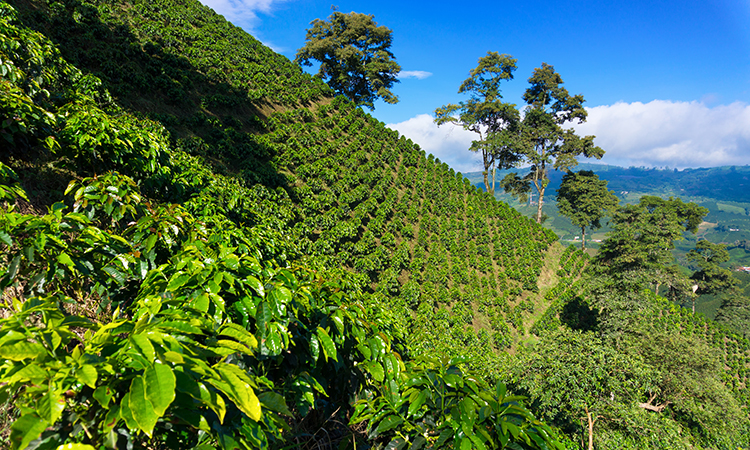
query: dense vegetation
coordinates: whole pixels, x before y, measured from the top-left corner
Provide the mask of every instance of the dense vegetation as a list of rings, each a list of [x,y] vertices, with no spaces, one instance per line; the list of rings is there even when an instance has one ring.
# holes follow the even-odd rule
[[[578,448],[584,435],[600,448],[734,448],[747,445],[747,386],[748,340],[639,287],[624,291],[608,272],[598,273],[599,286],[582,273],[595,264],[582,252],[555,244],[556,236],[470,184],[468,180],[371,117],[196,1],[42,1],[0,3],[0,137],[5,143],[0,158],[0,288],[4,289],[0,333],[3,446],[47,448],[76,443],[81,448],[348,448]],[[591,374],[604,361],[627,371]],[[568,361],[578,352],[592,360]],[[695,358],[676,359],[695,350]]]

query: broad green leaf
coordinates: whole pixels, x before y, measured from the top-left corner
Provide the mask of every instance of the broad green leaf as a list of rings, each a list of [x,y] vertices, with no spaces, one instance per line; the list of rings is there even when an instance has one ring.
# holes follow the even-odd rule
[[[316,335],[312,335],[310,336],[309,345],[309,349],[315,363],[318,360],[320,352],[320,344],[318,339]]]
[[[420,391],[415,400],[409,405],[408,412],[409,416],[414,416],[420,409],[425,402],[429,391],[427,389]]]
[[[409,448],[409,450],[418,450],[422,449],[427,441],[426,440],[422,435],[420,435],[415,438],[412,444]]]
[[[215,412],[218,417],[220,422],[222,422],[226,412],[226,405],[223,398],[213,390],[209,389],[206,385],[181,371],[175,371],[177,382],[176,387],[178,391],[185,393],[197,400],[202,402]]]
[[[265,297],[265,290],[263,285],[256,277],[252,276],[248,276],[245,280],[256,293],[261,297]]]
[[[15,278],[18,272],[20,265],[21,259],[21,255],[19,255],[12,259],[10,264],[8,268],[8,280],[12,282]],[[8,245],[11,246],[10,242]]]
[[[42,368],[37,364],[32,363],[25,366],[8,378],[3,381],[12,384],[18,382],[29,382],[32,384],[41,384],[51,374]]]
[[[111,387],[104,385],[96,388],[93,394],[94,399],[98,401],[101,406],[108,409],[109,402],[113,399],[114,392]]]
[[[219,363],[214,367],[229,388],[229,392],[224,391],[231,399],[235,401],[236,406],[253,420],[258,421],[261,417],[261,409],[260,402],[249,382],[247,375],[243,374],[240,369],[235,366],[223,363]]]
[[[275,356],[280,354],[282,349],[282,339],[280,335],[277,330],[273,329],[268,333],[266,337],[263,341],[263,347],[265,347],[265,354],[271,356]]]
[[[144,380],[142,376],[136,376],[131,383],[128,400],[129,404],[130,413],[140,429],[150,437],[152,437],[153,429],[156,424],[159,417],[154,409],[153,405],[146,397],[146,389]],[[127,418],[123,417],[127,421]]]
[[[163,416],[167,408],[175,398],[176,379],[172,369],[167,365],[158,363],[146,369],[144,374],[145,388],[145,395],[152,405],[155,412],[159,417]]]
[[[45,394],[40,399],[37,404],[37,411],[42,418],[49,423],[55,423],[60,417],[66,406],[66,402],[60,391],[54,385],[50,383],[47,388]]]
[[[30,442],[39,437],[43,431],[47,428],[48,424],[44,419],[33,413],[24,415],[19,418],[11,425],[10,431],[10,441],[12,450],[22,450],[26,448]]]
[[[318,337],[326,359],[327,360],[330,358],[337,361],[337,354],[336,347],[334,343],[326,331],[326,330],[320,327],[317,327],[316,334]]]
[[[118,284],[123,285],[125,284],[127,280],[126,275],[121,272],[115,268],[111,266],[107,266],[102,269],[105,273],[110,275]]]
[[[0,346],[0,357],[14,361],[21,361],[28,359],[36,358],[46,353],[44,346],[38,343],[20,342],[16,342],[14,343]]]
[[[154,348],[151,342],[146,335],[142,334],[135,334],[130,336],[130,340],[133,348],[137,350],[146,360],[147,362],[151,363],[155,360],[156,356]]]
[[[395,415],[391,415],[384,418],[378,425],[376,429],[370,436],[375,437],[386,431],[390,430],[403,423],[403,419],[400,417]]]
[[[56,450],[96,450],[96,448],[90,445],[78,443],[67,443],[69,444],[64,444],[57,447]]]
[[[248,355],[253,355],[253,352],[246,346],[235,341],[229,340],[221,339],[216,341],[216,345],[224,348],[224,349],[217,349],[216,347],[211,347],[212,350],[215,350],[219,353],[223,354],[227,351],[225,349],[227,349],[231,351],[226,355],[238,352]]]
[[[385,374],[382,366],[377,362],[374,361],[363,364],[363,365],[376,381],[381,382],[385,379]]]
[[[96,382],[98,377],[98,373],[95,367],[91,365],[84,365],[77,368],[75,372],[76,379],[82,383],[92,388],[96,388]]]
[[[270,410],[287,415],[288,416],[293,416],[292,412],[287,407],[284,397],[277,393],[268,391],[258,394],[258,398],[262,405]]]
[[[404,448],[407,444],[407,443],[403,438],[399,437],[398,437],[391,440],[384,450],[400,450]]]
[[[62,252],[58,255],[57,260],[58,262],[72,268],[76,265],[75,264],[71,258],[67,253],[63,252]]]
[[[257,348],[258,342],[254,335],[253,335],[245,329],[238,325],[233,323],[226,323],[221,329],[219,334],[231,337],[235,339],[251,349]]]
[[[167,290],[174,291],[186,284],[193,275],[189,273],[180,273],[178,272],[171,277],[169,281],[167,286]]]
[[[487,450],[487,448],[483,441],[476,435],[474,434],[470,434],[472,435],[467,435],[471,441],[478,450]]]

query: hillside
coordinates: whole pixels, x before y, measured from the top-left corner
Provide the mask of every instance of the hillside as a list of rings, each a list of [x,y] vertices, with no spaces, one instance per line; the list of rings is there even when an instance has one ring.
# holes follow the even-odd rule
[[[537,398],[532,374],[523,374],[524,360],[542,354],[555,333],[597,333],[595,305],[582,296],[586,255],[556,243],[556,236],[473,186],[470,181],[367,114],[197,1],[33,1],[0,4],[1,139],[8,143],[0,155],[0,234],[3,301],[0,337],[3,442],[11,448],[52,448],[71,442],[104,447],[193,448],[421,448],[501,448],[514,443],[524,448],[575,448],[581,428],[569,418],[577,410]],[[742,442],[743,417],[727,419],[731,433],[709,416],[724,399],[727,411],[747,411],[748,340],[644,293],[644,311],[658,311],[658,326],[701,343],[709,355],[693,390],[666,391],[664,380],[684,366],[659,367],[645,355],[630,356],[653,364],[652,385],[633,383],[632,402],[659,391],[677,405],[668,417],[616,404],[626,419],[603,421],[601,448],[618,448],[618,441],[641,446],[644,433],[662,436],[675,448],[724,448]],[[540,422],[505,385],[532,396],[529,402],[554,428]],[[704,395],[708,413],[685,399],[697,391]]]

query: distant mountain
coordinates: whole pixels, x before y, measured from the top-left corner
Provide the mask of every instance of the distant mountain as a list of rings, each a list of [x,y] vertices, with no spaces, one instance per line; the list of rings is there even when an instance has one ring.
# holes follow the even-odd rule
[[[636,192],[640,193],[657,192],[667,195],[684,195],[710,198],[717,200],[740,202],[750,202],[750,165],[742,166],[731,166],[677,170],[639,167],[623,167],[599,164],[581,163],[574,170],[591,170],[610,183],[608,187],[619,195],[625,192]],[[555,191],[559,186],[564,173],[558,171],[550,171],[550,192],[553,196]],[[482,172],[473,172],[465,175],[476,185],[481,188]],[[498,171],[497,177],[499,180],[512,171]]]

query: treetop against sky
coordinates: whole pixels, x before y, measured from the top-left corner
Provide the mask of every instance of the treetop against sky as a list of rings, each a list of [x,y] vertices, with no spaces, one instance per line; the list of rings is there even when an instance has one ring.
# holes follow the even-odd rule
[[[607,151],[602,161],[609,164],[682,168],[750,164],[750,27],[750,2],[737,0],[645,2],[582,2],[573,7],[557,2],[534,1],[504,2],[479,1],[466,8],[453,2],[399,2],[386,0],[378,2],[336,2],[339,11],[372,14],[378,23],[394,30],[392,51],[402,68],[401,82],[392,89],[401,101],[393,106],[378,100],[373,115],[460,171],[482,170],[481,157],[467,151],[474,134],[459,128],[437,127],[429,116],[438,106],[463,100],[456,89],[486,52],[508,53],[519,61],[514,81],[507,83],[503,91],[505,100],[523,106],[522,95],[534,68],[548,62],[561,74],[571,94],[584,94],[589,115],[586,123],[576,127],[581,135],[597,135],[597,144]],[[306,31],[315,18],[326,19],[331,13],[331,2],[318,0],[201,0],[209,6],[291,60],[304,44]]]

